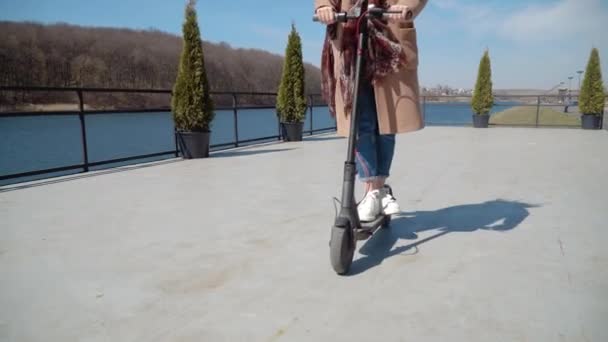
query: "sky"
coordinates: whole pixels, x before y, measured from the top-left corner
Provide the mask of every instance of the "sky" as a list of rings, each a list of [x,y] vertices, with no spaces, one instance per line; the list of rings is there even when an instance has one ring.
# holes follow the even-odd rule
[[[514,88],[549,89],[561,82],[569,83],[568,77],[573,75],[572,88],[578,87],[578,70],[584,70],[592,47],[599,48],[604,76],[608,68],[608,0],[429,0],[429,4],[416,20],[420,61],[419,75],[422,86],[431,87],[439,84],[459,88],[473,88],[479,61],[485,49],[490,49],[494,87],[498,89]],[[325,31],[322,25],[311,21],[314,0],[280,0],[261,2],[250,0],[199,0],[196,5],[203,40],[215,42],[225,42],[234,47],[257,48],[283,55],[292,21],[302,37],[304,61],[318,66]],[[0,0],[0,20],[52,23],[61,22],[86,26],[155,29],[180,35],[186,0],[104,0],[94,1],[72,0]]]

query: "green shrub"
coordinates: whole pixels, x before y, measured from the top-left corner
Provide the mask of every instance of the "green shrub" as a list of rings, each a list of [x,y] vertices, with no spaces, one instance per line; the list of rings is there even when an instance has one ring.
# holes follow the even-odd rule
[[[195,0],[189,0],[185,12],[185,21],[183,25],[183,48],[181,56],[177,78],[173,89],[172,108],[176,129],[180,131],[202,132],[206,132],[210,131],[210,124],[214,117],[214,106],[209,93],[209,86],[206,74],[200,31],[198,26],[195,8]]]
[[[302,47],[300,37],[293,24],[292,29],[289,35],[286,51],[281,80],[277,97],[277,114],[280,118],[282,122],[290,123],[301,122],[304,120],[307,106],[305,94],[305,73],[302,55]]]
[[[603,113],[605,100],[605,91],[603,83],[600,62],[599,53],[597,49],[593,47],[589,58],[583,83],[579,95],[579,105],[581,113],[586,114],[594,114],[599,115]]]
[[[491,67],[489,52],[486,50],[480,61],[477,78],[471,105],[474,113],[479,114],[488,114],[494,104],[494,100],[492,92]]]

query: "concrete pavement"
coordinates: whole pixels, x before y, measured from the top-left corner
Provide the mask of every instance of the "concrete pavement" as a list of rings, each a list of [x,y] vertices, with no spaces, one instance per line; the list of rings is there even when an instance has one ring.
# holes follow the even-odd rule
[[[0,341],[494,341],[608,341],[608,185],[607,132],[566,129],[493,128],[489,129],[430,127],[422,131],[398,137],[391,184],[405,213],[393,219],[393,227],[360,244],[350,276],[335,276],[329,264],[328,238],[334,214],[331,197],[339,194],[346,140],[329,136],[312,137],[301,143],[283,143],[219,153],[207,160],[184,161],[91,176],[0,193]]]

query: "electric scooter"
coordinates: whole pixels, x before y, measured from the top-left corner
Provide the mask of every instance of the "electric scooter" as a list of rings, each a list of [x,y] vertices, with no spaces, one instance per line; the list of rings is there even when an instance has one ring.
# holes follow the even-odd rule
[[[330,261],[335,272],[340,275],[348,273],[352,263],[356,246],[358,240],[365,240],[369,238],[380,229],[389,227],[391,219],[390,215],[381,214],[369,223],[360,221],[357,210],[357,204],[355,200],[355,179],[356,175],[355,152],[358,135],[350,133],[348,140],[347,158],[344,167],[344,171],[340,210],[331,229],[330,248]],[[355,87],[350,125],[350,132],[358,132],[359,104],[362,71],[366,66],[366,53],[368,46],[368,21],[370,17],[379,18],[388,13],[398,13],[368,5],[369,0],[361,0],[359,6],[355,6],[349,11],[334,14],[336,21],[344,23],[350,20],[357,20],[359,24],[359,31],[356,62]],[[389,192],[392,196],[392,189],[387,186]],[[315,15],[312,21],[319,21]]]

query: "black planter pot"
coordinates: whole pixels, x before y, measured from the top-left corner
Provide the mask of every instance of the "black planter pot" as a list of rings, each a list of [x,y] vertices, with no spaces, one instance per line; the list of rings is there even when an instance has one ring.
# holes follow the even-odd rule
[[[210,132],[177,132],[178,144],[184,158],[189,159],[205,158],[209,157],[210,136]]]
[[[490,116],[486,114],[482,115],[479,115],[475,114],[472,116],[473,122],[473,126],[476,128],[488,128],[489,120],[489,118]]]
[[[589,114],[583,114],[581,117],[581,124],[583,129],[590,130],[596,130],[600,128],[600,117],[599,115]]]
[[[302,141],[303,123],[303,122],[290,123],[282,122],[281,124],[282,130],[282,134],[284,141]]]

